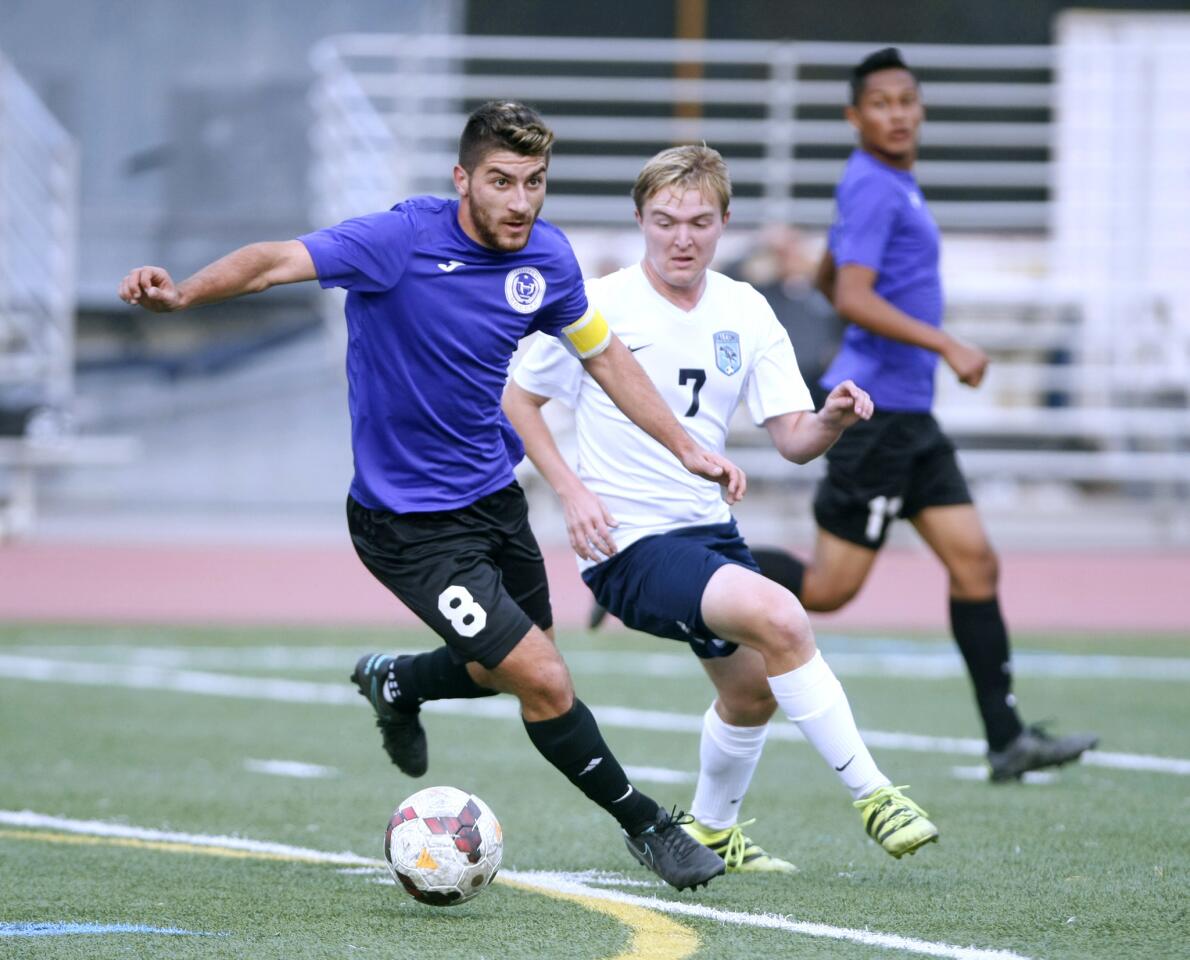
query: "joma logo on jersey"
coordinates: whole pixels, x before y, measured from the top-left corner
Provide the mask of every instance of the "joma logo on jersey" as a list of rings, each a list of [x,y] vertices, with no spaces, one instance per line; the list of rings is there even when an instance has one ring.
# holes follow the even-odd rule
[[[535,267],[519,267],[512,270],[507,274],[505,284],[505,294],[507,302],[516,311],[525,314],[533,313],[541,306],[546,290],[546,283],[541,273]]]
[[[719,370],[729,376],[741,369],[742,365],[742,358],[739,335],[732,331],[720,331],[713,334],[716,363]]]

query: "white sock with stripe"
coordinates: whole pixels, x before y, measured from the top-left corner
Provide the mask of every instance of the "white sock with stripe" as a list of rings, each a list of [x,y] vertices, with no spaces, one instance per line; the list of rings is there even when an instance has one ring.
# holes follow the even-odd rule
[[[743,727],[727,724],[719,715],[713,703],[704,714],[700,745],[700,767],[690,813],[703,824],[714,829],[723,829],[734,825],[738,820],[740,806],[759,761],[769,726]]]
[[[805,737],[834,770],[855,799],[866,796],[874,790],[891,783],[879,770],[858,731],[844,689],[818,651],[808,663],[785,674],[768,678],[769,684],[780,707],[799,728]]]

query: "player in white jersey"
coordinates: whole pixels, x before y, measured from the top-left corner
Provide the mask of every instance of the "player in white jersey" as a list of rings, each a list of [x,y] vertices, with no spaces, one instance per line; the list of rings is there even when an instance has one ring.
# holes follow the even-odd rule
[[[692,438],[709,450],[723,451],[732,413],[744,396],[757,423],[782,414],[813,409],[810,394],[798,372],[791,341],[763,297],[749,285],[706,270],[705,288],[695,308],[689,312],[669,302],[655,290],[640,264],[587,283],[588,295],[631,351]],[[728,506],[713,487],[700,481],[690,482],[664,460],[666,451],[641,431],[626,429],[631,423],[582,368],[541,343],[531,348],[516,378],[532,393],[560,399],[575,410],[580,471],[583,481],[617,520],[615,542],[621,551],[641,538],[699,524],[726,523],[732,519]],[[604,557],[587,555],[579,563],[586,570]],[[583,542],[574,544],[583,557]]]
[[[571,355],[539,337],[515,372],[505,393],[504,409],[524,441],[528,455],[561,499],[572,544],[596,600],[632,628],[691,644],[716,688],[717,698],[704,716],[699,774],[688,832],[725,858],[729,872],[795,870],[748,840],[738,820],[740,806],[763,748],[768,722],[779,706],[847,786],[871,836],[896,858],[938,838],[937,827],[881,773],[859,735],[842,687],[818,651],[805,613],[795,595],[761,575],[714,485],[683,476],[666,461],[663,449],[625,418]],[[636,358],[690,434],[710,451],[723,451],[731,415],[742,398],[785,457],[801,464],[825,452],[847,426],[872,415],[868,395],[849,381],[836,387],[816,414],[788,336],[759,292],[707,269],[729,216],[730,182],[721,156],[704,145],[664,150],[645,165],[632,191],[647,250],[642,263],[588,284],[588,295]],[[562,458],[540,410],[553,397],[575,409],[578,447],[576,470]]]

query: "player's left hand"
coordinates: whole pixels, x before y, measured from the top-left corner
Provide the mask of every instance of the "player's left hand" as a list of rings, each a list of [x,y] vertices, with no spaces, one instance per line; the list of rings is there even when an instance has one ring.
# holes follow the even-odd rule
[[[743,470],[722,455],[716,454],[696,446],[692,451],[681,458],[682,464],[690,473],[713,481],[724,487],[726,492],[726,499],[729,504],[735,504],[742,499],[746,491],[746,476]]]
[[[827,427],[842,431],[860,420],[869,420],[874,412],[874,404],[868,393],[849,380],[845,380],[837,385],[830,393],[818,415]]]

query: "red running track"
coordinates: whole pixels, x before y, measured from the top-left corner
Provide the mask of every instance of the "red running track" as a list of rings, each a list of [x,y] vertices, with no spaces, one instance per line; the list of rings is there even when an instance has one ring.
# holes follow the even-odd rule
[[[20,543],[0,548],[0,620],[111,623],[389,625],[415,623],[412,615],[373,580],[347,546],[125,546]],[[1016,630],[1123,632],[1190,631],[1190,552],[1020,553],[1002,556],[1002,601],[1010,626]],[[828,629],[910,630],[940,632],[948,630],[945,577],[939,564],[926,552],[888,550],[882,555],[865,590],[849,607],[835,614],[815,616],[815,622]],[[560,548],[546,553],[558,626],[572,627],[584,623],[590,599],[569,552]]]

